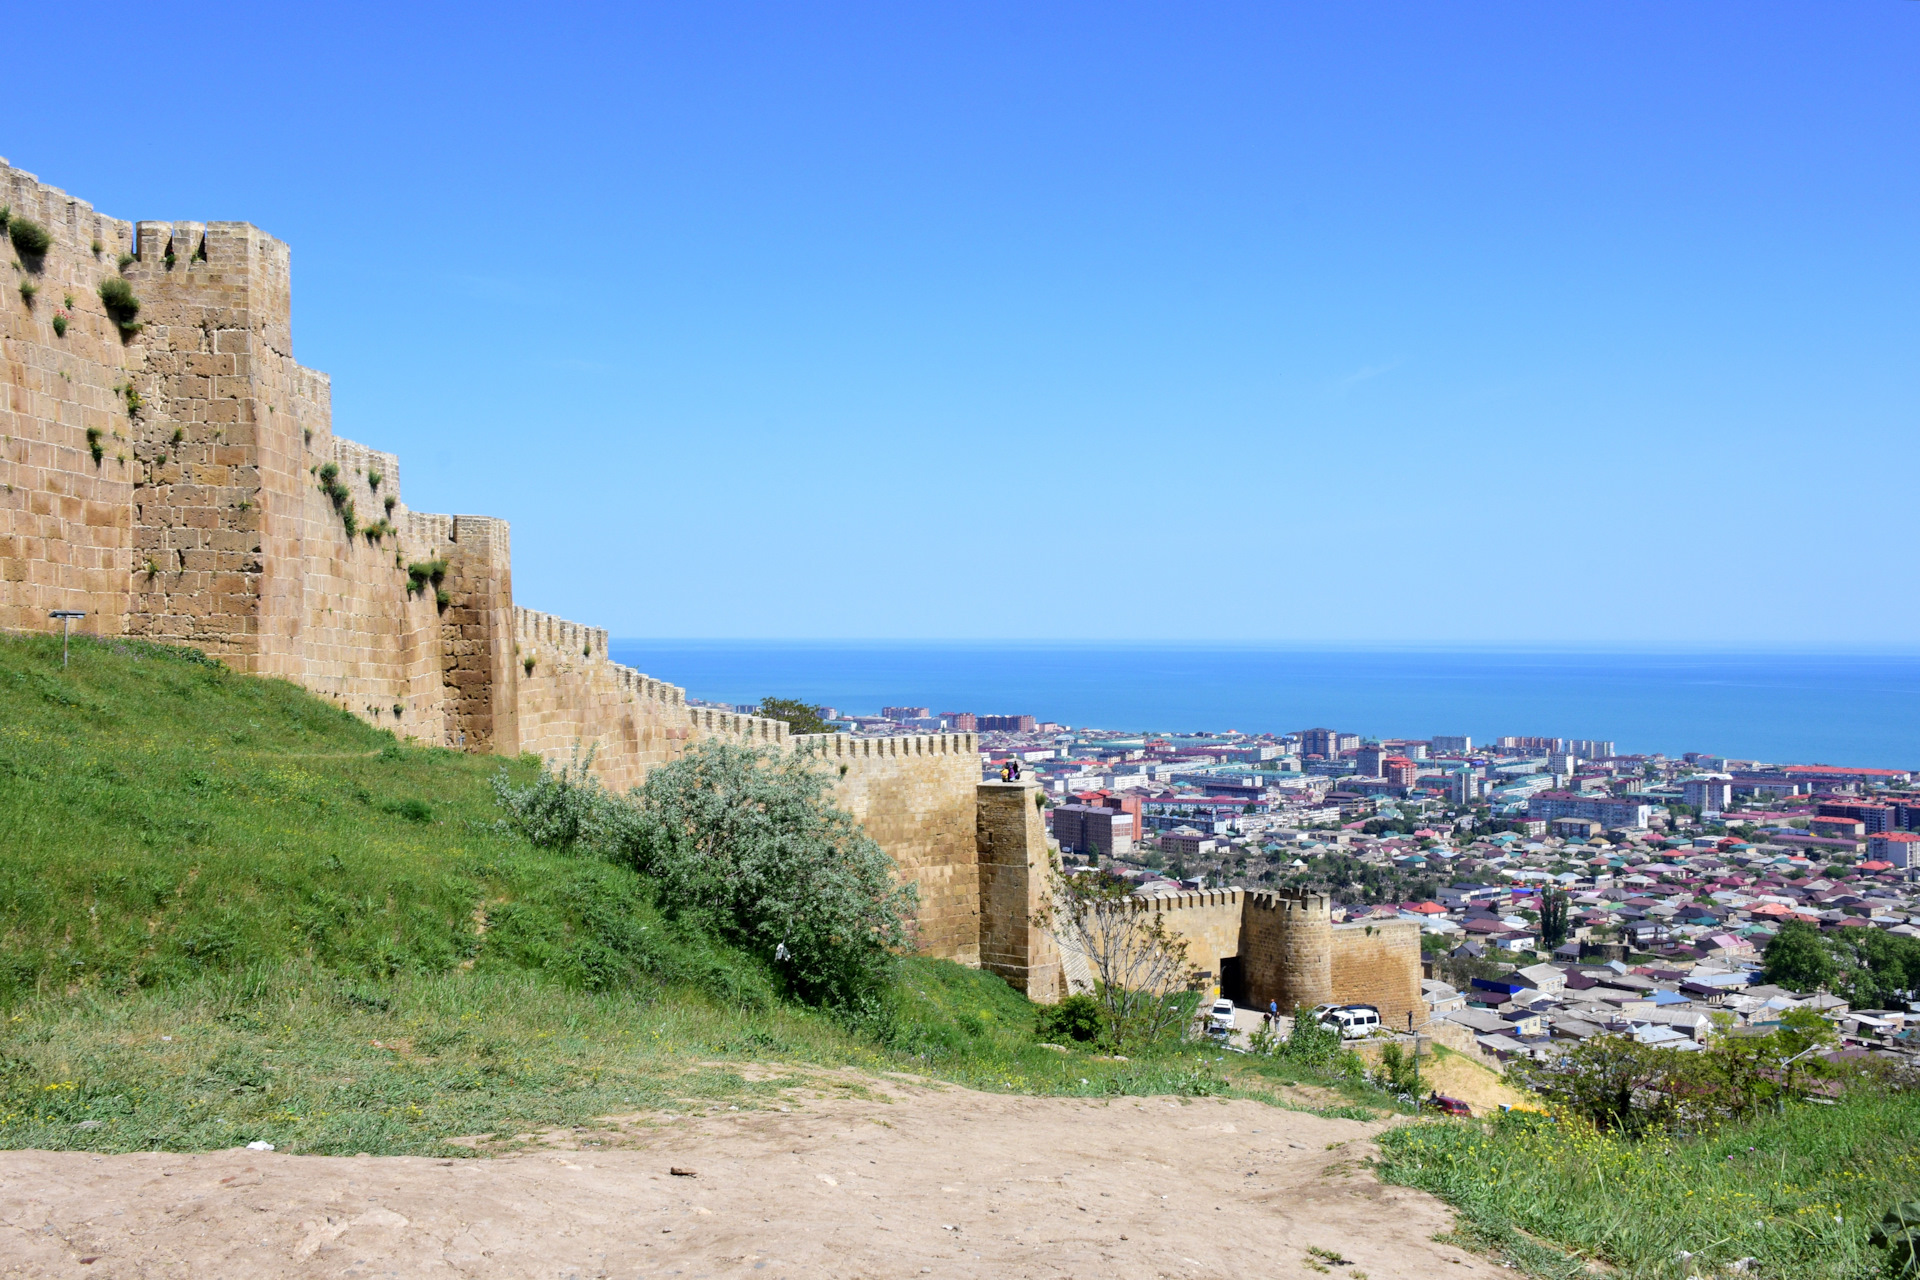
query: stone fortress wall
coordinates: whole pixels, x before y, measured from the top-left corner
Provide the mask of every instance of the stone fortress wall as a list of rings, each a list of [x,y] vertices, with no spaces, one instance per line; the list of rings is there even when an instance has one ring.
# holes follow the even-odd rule
[[[820,761],[835,780],[837,800],[894,859],[919,890],[917,945],[921,950],[972,965],[981,963],[981,881],[976,836],[976,789],[980,779],[978,740],[972,732],[856,739],[842,734],[801,735],[794,738],[795,748]]]
[[[118,221],[0,161],[0,205],[50,230],[54,242],[41,261],[20,264],[0,306],[0,628],[47,630],[52,609],[85,610],[83,630],[195,645],[242,671],[290,679],[381,726],[433,744],[566,761],[577,741],[596,748],[596,772],[621,789],[702,737],[784,744],[785,723],[688,708],[683,691],[608,660],[605,632],[513,605],[508,525],[499,519],[414,512],[404,501],[399,458],[332,434],[329,380],[292,359],[290,249],[247,223]],[[122,334],[99,299],[100,282],[124,277],[140,300],[138,331]],[[407,569],[435,563],[439,577],[420,585]],[[17,288],[23,279],[38,288],[30,304]]]
[[[416,512],[405,502],[400,458],[333,434],[328,377],[298,365],[291,347],[291,250],[245,222],[118,221],[0,160],[0,206],[49,230],[53,243],[41,260],[20,263],[0,300],[0,629],[57,630],[51,610],[84,610],[80,631],[194,645],[242,671],[292,680],[379,726],[418,740],[476,752],[537,755],[557,765],[590,748],[597,777],[622,791],[703,738],[792,748],[785,722],[688,706],[685,690],[610,660],[607,632],[514,604],[509,525],[493,517]],[[973,843],[977,742],[967,734],[832,747],[838,795],[922,887],[921,943],[930,952],[978,964],[979,897]],[[98,286],[123,277],[140,300],[137,331],[123,333],[104,308]],[[413,565],[432,566],[434,577],[416,582]]]
[[[1325,1003],[1369,1003],[1378,1006],[1384,1024],[1395,1029],[1427,1024],[1427,1006],[1421,989],[1419,926],[1411,923],[1333,924],[1327,895],[1221,889],[1184,892],[1142,899],[1141,910],[1158,912],[1170,931],[1188,942],[1189,958],[1215,987],[1244,1006],[1263,1008],[1276,1002],[1284,1013]]]
[[[514,604],[509,526],[495,517],[417,512],[404,502],[401,459],[333,434],[328,376],[301,367],[291,354],[291,250],[249,223],[116,220],[0,160],[0,205],[52,233],[45,257],[16,264],[0,300],[0,630],[57,630],[51,610],[85,611],[79,630],[196,646],[241,671],[290,680],[399,735],[474,752],[535,753],[555,765],[590,747],[597,776],[621,791],[705,738],[812,753],[832,772],[837,796],[920,888],[917,940],[923,952],[989,968],[1039,1000],[1057,998],[1068,984],[1060,956],[1032,921],[1046,887],[1049,846],[1031,786],[980,783],[977,739],[971,733],[871,739],[790,736],[786,723],[688,706],[684,690],[609,660],[606,632]],[[1329,990],[1364,970],[1318,927],[1232,892],[1156,903],[1192,937],[1202,969],[1244,956],[1242,970],[1277,975],[1259,990],[1304,991],[1330,963]],[[123,277],[140,300],[137,329],[123,331],[105,309],[98,287]],[[1400,952],[1369,936],[1362,953],[1398,961]],[[1419,1004],[1417,938],[1410,987]]]

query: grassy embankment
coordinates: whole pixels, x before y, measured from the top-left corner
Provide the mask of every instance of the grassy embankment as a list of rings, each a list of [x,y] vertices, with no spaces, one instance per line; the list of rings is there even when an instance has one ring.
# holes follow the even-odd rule
[[[641,1108],[757,1105],[785,1086],[843,1087],[832,1068],[916,1071],[982,1088],[1065,1094],[1234,1094],[1275,1098],[1288,1083],[1317,1083],[1297,1068],[1182,1045],[1122,1062],[1077,1049],[1062,1055],[1035,1043],[1032,1005],[995,978],[940,961],[906,961],[890,1026],[860,1030],[779,999],[761,963],[662,917],[644,879],[621,867],[539,851],[501,827],[488,782],[504,762],[404,744],[289,684],[236,675],[182,650],[75,639],[71,669],[61,671],[58,638],[0,638],[0,1146],[106,1150],[214,1148],[261,1138],[294,1152],[453,1153],[446,1140],[474,1134],[513,1135]],[[1323,1081],[1335,1113],[1377,1097],[1341,1081]]]
[[[1487,1126],[1452,1123],[1404,1126],[1383,1136],[1382,1178],[1431,1191],[1462,1210],[1461,1235],[1535,1275],[1568,1279],[1591,1276],[1590,1258],[1634,1277],[1728,1276],[1739,1259],[1754,1258],[1752,1275],[1806,1278],[1879,1276],[1886,1254],[1868,1243],[1869,1230],[1894,1203],[1920,1197],[1920,1096],[1861,1089],[1830,1106],[1802,1103],[1699,1139],[1630,1141],[1573,1121],[1516,1113]]]

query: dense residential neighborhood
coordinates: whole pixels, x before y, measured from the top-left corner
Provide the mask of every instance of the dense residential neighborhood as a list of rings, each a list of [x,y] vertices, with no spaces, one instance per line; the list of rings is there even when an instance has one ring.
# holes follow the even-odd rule
[[[1135,734],[1072,729],[1024,715],[989,717],[889,707],[885,716],[841,721],[848,733],[980,731],[983,777],[1004,777],[1017,768],[1046,787],[1048,824],[1067,862],[1102,866],[1151,895],[1201,887],[1314,887],[1331,893],[1337,921],[1410,920],[1422,927],[1429,1009],[1492,1060],[1551,1059],[1562,1047],[1606,1032],[1688,1052],[1717,1030],[1770,1029],[1791,1009],[1814,1010],[1839,1032],[1838,1056],[1913,1056],[1918,1038],[1907,1007],[1920,990],[1920,793],[1905,770],[1757,762],[1704,755],[1623,755],[1608,741],[1509,736],[1482,746],[1465,737],[1377,741],[1321,727],[1290,734]],[[1786,930],[1801,942],[1792,964],[1768,948]]]

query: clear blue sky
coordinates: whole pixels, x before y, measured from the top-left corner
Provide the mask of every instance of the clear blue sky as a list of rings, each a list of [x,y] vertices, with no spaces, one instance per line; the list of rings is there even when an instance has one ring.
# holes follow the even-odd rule
[[[0,154],[121,218],[249,219],[294,245],[296,355],[332,375],[337,432],[401,454],[410,505],[511,519],[519,600],[630,636],[945,637],[1916,647],[1920,597],[1912,587],[1920,455],[1920,4],[1902,1],[1456,4],[427,6],[23,7],[5,19],[13,63]]]

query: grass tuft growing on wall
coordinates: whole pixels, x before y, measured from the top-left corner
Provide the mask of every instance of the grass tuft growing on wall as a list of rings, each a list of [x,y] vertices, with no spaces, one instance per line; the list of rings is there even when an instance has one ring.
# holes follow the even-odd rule
[[[35,221],[17,216],[11,216],[6,223],[6,230],[16,251],[29,270],[38,270],[44,257],[52,246],[52,236],[47,229]]]
[[[123,278],[116,276],[101,281],[98,287],[98,294],[109,317],[125,337],[139,331],[140,326],[137,320],[141,304],[130,283]]]

